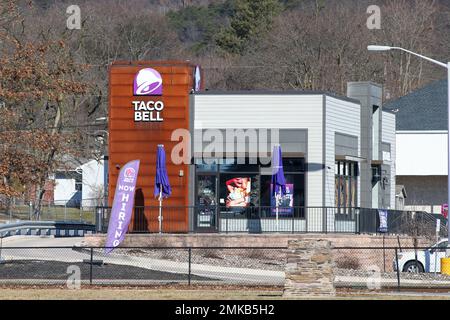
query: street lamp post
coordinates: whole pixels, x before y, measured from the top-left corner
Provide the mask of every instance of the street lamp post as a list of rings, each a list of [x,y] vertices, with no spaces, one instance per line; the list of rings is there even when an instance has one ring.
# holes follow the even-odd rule
[[[447,177],[448,175],[447,184],[448,189],[447,198],[447,204],[450,204],[450,144],[450,61],[446,64],[444,63],[430,58],[416,53],[399,47],[382,46],[374,45],[369,45],[368,48],[369,51],[381,51],[398,50],[403,51],[443,67],[447,68],[448,75],[447,79],[448,89],[448,102],[447,106],[448,114],[448,125],[447,156],[447,164],[448,172]],[[447,223],[448,233],[448,238],[450,241],[450,223]],[[450,250],[447,250],[447,257],[450,257]],[[450,214],[446,219],[450,220]]]
[[[106,146],[109,140],[109,131],[100,129],[92,133],[87,133],[90,135],[97,136],[99,137],[104,135],[105,136],[102,142],[103,148],[104,146],[103,159],[103,185],[104,183],[103,190],[103,206],[105,207],[109,204],[107,203],[108,199],[108,162],[109,158],[107,154]],[[107,117],[99,117],[94,120],[94,123],[97,124],[107,123],[108,119]]]
[[[103,169],[104,177],[103,198],[103,206],[106,207],[108,206],[108,165],[109,157],[107,153],[105,148],[103,155]],[[109,142],[109,131],[105,130],[98,130],[94,133],[100,132],[105,133],[106,137],[107,140],[103,142],[103,146]],[[105,117],[100,117],[95,119],[95,122],[103,123],[107,123],[109,118]]]
[[[103,206],[106,207],[108,206],[108,178],[107,180],[108,174],[108,162],[109,158],[105,151],[103,154],[103,176],[104,174],[103,181],[104,185],[103,189]],[[106,137],[107,141],[109,141],[109,132],[106,130],[96,130],[94,134],[100,133],[104,133]],[[107,142],[105,144],[105,141],[102,143],[104,147]]]

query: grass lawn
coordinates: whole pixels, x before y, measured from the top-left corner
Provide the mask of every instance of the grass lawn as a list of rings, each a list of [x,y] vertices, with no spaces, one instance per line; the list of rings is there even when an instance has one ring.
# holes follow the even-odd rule
[[[220,299],[227,300],[233,300],[237,299],[248,300],[280,299],[283,291],[247,290],[216,290],[212,289],[192,290],[182,289],[184,290],[170,289],[149,289],[135,288],[131,289],[111,288],[99,288],[91,289],[91,288],[76,290],[47,288],[40,288],[36,289],[30,288],[22,288],[18,289],[12,288],[0,288],[0,300],[69,300],[76,299],[99,300],[119,300],[123,299],[140,300],[204,300],[209,299],[216,300]]]
[[[96,222],[95,221],[95,208],[91,208],[88,210],[81,210],[78,208],[66,208],[63,206],[42,206],[41,220],[65,220],[84,221],[92,223]],[[29,220],[30,216],[30,208],[27,206],[15,206],[12,210],[13,221],[17,219],[24,220]],[[0,219],[5,221],[9,220],[9,216],[4,211],[0,211]]]

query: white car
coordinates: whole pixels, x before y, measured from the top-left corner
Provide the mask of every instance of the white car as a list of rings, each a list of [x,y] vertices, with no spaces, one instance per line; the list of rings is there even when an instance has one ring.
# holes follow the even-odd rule
[[[425,250],[417,250],[417,261],[416,258],[415,250],[409,251],[398,252],[398,263],[399,269],[403,272],[419,273],[420,272],[440,272],[441,262],[441,258],[446,258],[446,249],[448,245],[448,238],[444,238],[432,246]],[[394,271],[397,271],[397,267],[396,262],[394,257],[393,263],[393,267]]]

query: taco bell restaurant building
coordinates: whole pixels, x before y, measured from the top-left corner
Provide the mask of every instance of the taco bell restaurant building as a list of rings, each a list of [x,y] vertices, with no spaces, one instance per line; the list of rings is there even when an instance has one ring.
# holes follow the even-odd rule
[[[148,62],[145,66],[161,72],[163,88],[161,96],[141,99],[163,101],[163,107],[151,122],[134,121],[132,102],[136,97],[128,96],[134,76],[144,65],[140,64],[113,65],[110,71],[109,156],[109,201],[111,205],[119,167],[128,161],[141,159],[135,204],[136,208],[130,227],[135,231],[157,231],[158,218],[157,201],[153,196],[156,146],[163,143],[166,149],[168,174],[173,190],[172,196],[163,202],[163,232],[354,232],[358,208],[372,208],[395,209],[395,114],[382,110],[382,86],[371,82],[348,82],[347,97],[342,97],[326,92],[289,91],[285,92],[260,91],[215,92],[198,88],[200,74],[196,66],[186,63],[179,64]],[[271,184],[271,158],[274,145],[281,145],[287,191],[276,207]],[[190,134],[189,162],[179,163],[174,157],[182,139],[174,133],[178,128]],[[138,211],[138,205],[146,208]]]

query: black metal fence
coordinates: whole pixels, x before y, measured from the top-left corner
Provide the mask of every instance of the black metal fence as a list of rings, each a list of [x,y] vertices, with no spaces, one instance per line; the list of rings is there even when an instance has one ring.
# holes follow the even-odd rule
[[[334,287],[341,288],[367,290],[387,290],[432,289],[437,290],[446,289],[450,289],[450,276],[443,273],[441,269],[441,259],[446,257],[446,241],[445,246],[431,247],[409,247],[405,248],[395,247],[337,247],[333,249],[333,253],[335,262],[335,270]]]
[[[232,233],[269,233],[273,232],[286,233],[347,233],[359,234],[366,233],[373,234],[380,233],[380,224],[379,213],[378,209],[356,208],[314,207],[298,207],[278,208],[270,207],[248,207],[196,206],[164,206],[161,211],[161,232],[166,233],[209,232]],[[436,220],[441,219],[439,235],[444,236],[446,232],[446,219],[424,212],[386,210],[388,214],[387,225],[387,234],[418,235],[436,235]],[[149,207],[135,207],[128,232],[140,233],[159,232],[159,217],[160,209],[157,205]],[[98,232],[106,232],[111,208],[103,207],[97,207],[96,222]]]
[[[0,203],[0,221],[5,221],[16,222],[17,220],[24,221],[76,221],[81,222],[94,223],[95,219],[96,205],[97,201],[93,201],[97,199],[84,199],[85,202],[89,201],[89,205],[79,206],[70,205],[70,201],[63,201],[54,203],[52,200],[52,202],[42,201],[42,202],[38,218],[35,214],[35,203],[26,203],[19,199],[15,199],[9,209]]]
[[[84,285],[133,286],[259,286],[284,287],[286,262],[288,249],[283,247],[233,247],[229,248],[209,247],[121,247],[108,254],[100,247],[0,247],[0,285],[54,285],[74,287]],[[336,247],[332,249],[334,264],[334,285],[337,289],[366,290],[435,290],[450,289],[450,276],[441,272],[441,258],[445,257],[447,242],[435,247]]]
[[[69,286],[84,285],[137,286],[187,285],[249,286],[283,286],[285,264],[286,248],[271,247],[267,248],[214,248],[186,247],[182,248],[166,247],[136,247],[118,248],[107,254],[103,247],[4,247],[0,249],[0,285],[65,285]]]

